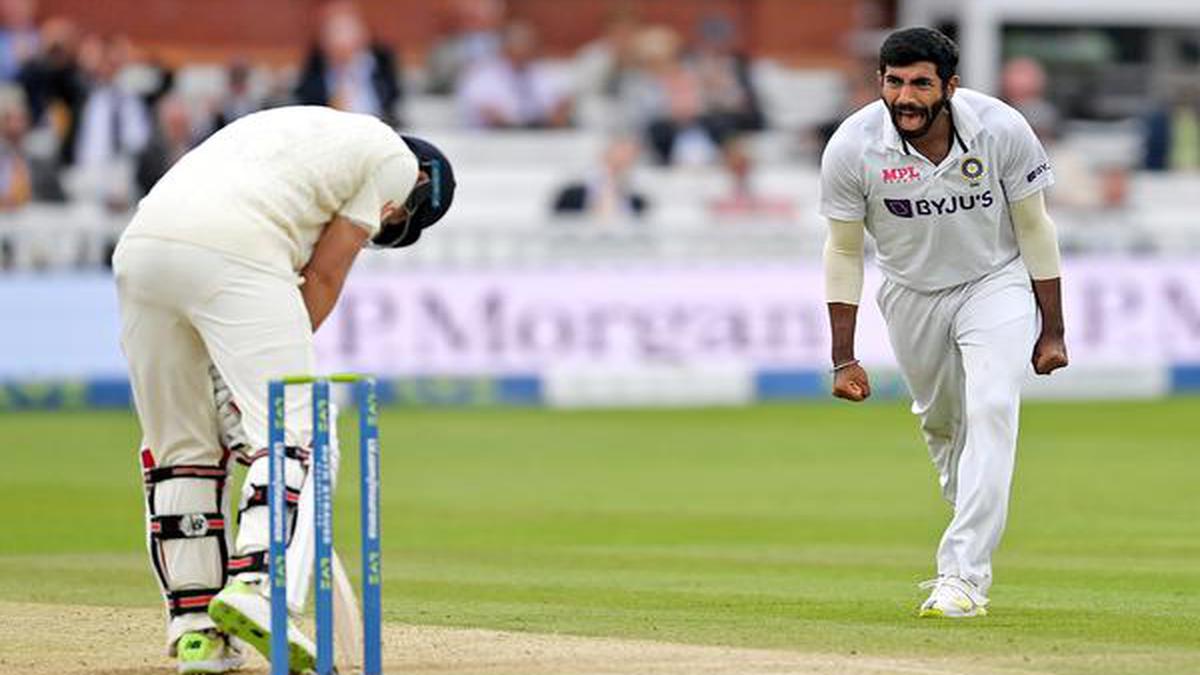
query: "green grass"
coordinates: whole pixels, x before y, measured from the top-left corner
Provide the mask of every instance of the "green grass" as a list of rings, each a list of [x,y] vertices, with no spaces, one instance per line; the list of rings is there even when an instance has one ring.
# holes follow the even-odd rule
[[[1023,413],[1022,441],[1008,533],[997,559],[992,615],[983,621],[949,624],[912,618],[921,596],[914,583],[933,574],[931,555],[948,516],[912,417],[902,406],[818,404],[711,410],[564,412],[538,410],[386,411],[383,419],[386,616],[392,621],[893,656],[981,658],[992,666],[1034,667],[1064,673],[1195,673],[1200,665],[1200,400],[1183,398],[1162,402],[1028,404]],[[0,599],[61,603],[155,605],[158,594],[143,554],[141,493],[136,467],[137,422],[125,413],[0,415],[5,441],[0,503],[7,527],[0,543]],[[339,496],[339,547],[347,558],[356,558],[355,483],[348,473]]]

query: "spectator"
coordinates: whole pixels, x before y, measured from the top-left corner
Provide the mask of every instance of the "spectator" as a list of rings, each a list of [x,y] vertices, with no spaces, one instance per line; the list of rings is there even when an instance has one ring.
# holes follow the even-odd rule
[[[311,105],[325,105],[346,111],[373,115],[395,127],[399,119],[398,108],[402,95],[396,59],[392,50],[383,44],[371,42],[367,27],[356,6],[350,2],[339,0],[325,6],[322,15],[318,41],[309,54],[294,92],[296,103]]]
[[[745,137],[728,137],[722,147],[722,164],[730,179],[730,192],[712,201],[709,206],[711,214],[722,219],[740,220],[744,219],[780,221],[793,221],[797,213],[794,202],[789,197],[764,195],[757,190],[753,183],[754,161]]]
[[[139,154],[136,171],[136,177],[141,193],[145,195],[170,167],[195,145],[197,139],[194,131],[190,112],[184,102],[176,96],[169,95],[160,99],[156,111],[156,123],[154,133],[145,149]]]
[[[35,24],[36,4],[35,0],[0,0],[0,82],[6,82],[15,80],[23,65],[37,54],[39,42],[39,34]]]
[[[753,84],[747,57],[738,51],[736,28],[730,20],[721,16],[711,16],[702,20],[698,31],[697,48],[691,60],[700,82],[700,89],[702,93],[706,128],[712,133],[714,141],[721,145],[731,135],[764,129],[766,125],[758,94]]]
[[[1043,139],[1056,136],[1061,116],[1056,106],[1045,98],[1047,76],[1041,64],[1030,58],[1014,58],[1004,64],[1001,77],[1002,98],[1024,116],[1039,137]]]
[[[237,59],[229,63],[226,70],[226,88],[211,125],[213,130],[220,129],[238,118],[257,111],[264,107],[263,101],[253,88],[251,79],[252,71],[251,65],[243,59]]]
[[[275,67],[267,67],[262,70],[264,85],[261,109],[267,109],[296,104],[292,89],[299,76],[297,67],[291,63]]]
[[[17,209],[28,203],[33,197],[33,173],[31,165],[27,158],[23,142],[28,126],[28,115],[22,92],[18,89],[6,87],[0,90],[0,213]]]
[[[143,78],[145,74],[149,74],[153,81],[153,86],[148,86],[151,82],[139,82],[137,86],[146,109],[151,110],[157,106],[159,100],[171,93],[175,89],[176,75],[174,68],[169,65],[158,55],[140,58],[138,65],[139,70],[143,71]]]
[[[699,80],[691,69],[686,66],[681,57],[681,40],[674,31],[665,27],[651,27],[641,31],[635,41],[637,67],[621,82],[620,98],[628,125],[644,134],[657,162],[664,165],[677,162],[702,163],[709,161],[716,154],[712,135],[704,126],[704,105]]]
[[[879,80],[877,55],[873,54],[871,61],[859,61],[858,66],[845,74],[845,85],[840,106],[834,116],[817,122],[811,130],[811,138],[814,148],[813,155],[818,161],[829,140],[843,121],[856,111],[879,98]]]
[[[501,28],[506,12],[505,0],[454,0],[443,20],[449,25],[445,35],[433,45],[427,57],[425,68],[427,76],[426,92],[436,95],[450,95],[454,92],[462,76],[478,61],[493,58],[501,52]]]
[[[641,151],[639,144],[632,138],[618,138],[609,144],[603,155],[603,166],[589,179],[568,184],[561,188],[552,207],[556,214],[586,215],[593,220],[601,222],[639,219],[644,216],[649,206],[645,197],[632,186],[631,176]]]
[[[1151,171],[1200,171],[1200,85],[1189,83],[1180,87],[1170,103],[1155,108],[1147,116],[1144,122],[1144,168]]]
[[[581,95],[616,98],[623,75],[632,67],[635,59],[634,45],[638,27],[636,16],[625,10],[618,10],[609,16],[604,32],[600,37],[582,46],[575,57],[576,79]]]
[[[123,38],[91,38],[85,40],[81,48],[80,59],[88,79],[88,91],[78,118],[77,132],[74,145],[74,194],[79,197],[100,201],[113,210],[121,210],[131,207],[134,189],[133,162],[149,141],[151,133],[151,123],[143,99],[123,86],[117,77],[129,60],[129,45]]]
[[[58,145],[60,162],[69,163],[72,157],[77,121],[86,93],[84,76],[78,60],[79,38],[75,24],[66,18],[50,18],[42,24],[39,52],[23,66],[17,77],[25,90],[32,124],[50,128]]]
[[[52,148],[39,154],[31,149],[36,145],[29,133],[31,120],[24,92],[18,86],[0,87],[0,194],[0,203],[8,207],[17,206],[30,200],[44,202],[63,202],[66,198],[58,178],[58,166]]]
[[[567,82],[538,57],[538,37],[532,25],[522,22],[514,22],[506,27],[503,37],[503,53],[493,58],[478,61],[464,76],[459,93],[460,104],[467,124],[471,126],[497,129],[516,128],[552,128],[568,126],[571,122],[572,102]]]
[[[25,257],[18,252],[26,250],[22,229],[9,214],[22,208],[31,200],[34,180],[32,164],[26,156],[24,138],[28,125],[28,114],[22,91],[17,87],[0,85],[0,270],[12,268]]]
[[[1005,62],[1001,75],[1001,98],[1024,116],[1046,149],[1055,173],[1056,184],[1046,192],[1048,202],[1060,206],[1077,209],[1095,209],[1101,206],[1101,189],[1099,180],[1088,159],[1083,157],[1068,144],[1061,142],[1061,117],[1056,107],[1045,98],[1047,77],[1041,64],[1030,58],[1020,57]]]
[[[1124,209],[1129,206],[1130,180],[1128,168],[1122,163],[1110,161],[1101,164],[1097,173],[1098,190],[1099,196],[1098,201],[1101,209],[1112,211]]]

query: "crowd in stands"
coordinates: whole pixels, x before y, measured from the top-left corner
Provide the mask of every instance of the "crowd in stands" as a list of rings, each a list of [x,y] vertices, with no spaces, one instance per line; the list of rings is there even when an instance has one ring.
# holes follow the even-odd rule
[[[320,5],[319,31],[296,69],[272,70],[236,57],[227,64],[223,91],[200,102],[178,91],[176,72],[140,50],[123,36],[94,34],[65,16],[38,17],[36,0],[0,0],[0,209],[10,211],[30,202],[87,201],[115,213],[128,210],[180,156],[219,128],[244,115],[266,107],[289,104],[315,104],[375,115],[394,126],[405,126],[405,72],[391,47],[374,41],[354,3],[336,0]],[[724,16],[705,17],[691,37],[662,26],[643,26],[629,13],[615,12],[599,35],[572,59],[546,59],[534,25],[506,18],[504,0],[455,0],[446,33],[432,46],[423,65],[419,95],[454,97],[462,128],[501,129],[548,129],[577,127],[576,103],[583,97],[603,98],[615,112],[607,132],[618,138],[604,165],[611,168],[626,158],[648,157],[656,164],[719,162],[723,145],[740,134],[767,126],[745,56],[736,51],[736,26]],[[578,197],[580,208],[607,201]]]
[[[111,214],[126,213],[178,158],[219,128],[255,110],[286,104],[316,104],[375,115],[392,125],[405,129],[407,104],[414,97],[452,98],[461,129],[506,130],[568,129],[591,125],[610,139],[589,174],[565,181],[548,202],[552,213],[590,214],[593,219],[637,221],[656,206],[630,179],[634,165],[715,167],[728,175],[728,194],[712,195],[706,213],[716,219],[744,216],[790,219],[800,207],[789,194],[761,195],[753,187],[754,148],[746,138],[773,126],[752,63],[742,50],[737,21],[721,14],[703,16],[689,33],[644,22],[629,12],[616,11],[574,55],[547,57],[535,24],[508,17],[504,0],[452,0],[449,22],[419,64],[402,64],[392,46],[376,42],[358,8],[349,0],[330,0],[319,5],[319,29],[300,61],[287,68],[257,64],[234,54],[225,65],[221,91],[198,98],[180,87],[181,65],[168,66],[120,35],[99,35],[63,16],[39,16],[36,0],[0,0],[0,235],[6,215],[33,203],[88,203]],[[1200,88],[1191,88],[1146,117],[1144,165],[1079,168],[1077,195],[1063,193],[1062,203],[1087,206],[1122,198],[1128,168],[1200,170]],[[1044,98],[1045,76],[1035,60],[1009,62],[1003,77],[1004,96],[1027,116],[1044,139],[1052,142],[1061,133],[1061,120]],[[846,86],[847,107],[874,98],[870,87]],[[1072,174],[1077,158],[1052,149],[1059,173]],[[605,113],[598,122],[583,111],[588,101],[603,101]],[[815,137],[833,128],[835,119],[823,129],[804,130]],[[0,249],[0,269],[7,263]]]

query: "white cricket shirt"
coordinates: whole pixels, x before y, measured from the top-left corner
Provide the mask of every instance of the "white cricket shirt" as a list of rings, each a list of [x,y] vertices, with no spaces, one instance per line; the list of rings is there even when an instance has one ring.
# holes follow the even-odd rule
[[[141,201],[123,237],[145,236],[187,242],[258,262],[285,273],[298,272],[308,261],[318,237],[334,215],[341,215],[367,229],[373,235],[379,230],[381,210],[386,201],[404,202],[419,175],[416,157],[396,132],[375,117],[314,106],[294,106],[267,110],[243,117],[222,129],[181,158]]]
[[[1008,206],[1054,183],[1046,152],[1022,115],[998,99],[960,87],[949,102],[956,136],[948,156],[936,166],[901,139],[882,100],[869,104],[844,120],[826,147],[821,164],[820,213],[827,218],[848,221],[862,220],[876,242],[878,264],[887,278],[906,287],[925,292],[961,285],[997,270],[1019,255]]]

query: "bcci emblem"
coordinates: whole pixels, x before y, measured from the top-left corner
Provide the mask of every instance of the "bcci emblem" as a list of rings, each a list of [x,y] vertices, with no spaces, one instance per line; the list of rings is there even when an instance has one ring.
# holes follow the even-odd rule
[[[977,186],[985,173],[985,167],[982,161],[976,157],[966,157],[961,160],[960,167],[961,175],[973,186]]]
[[[184,536],[189,538],[205,536],[208,531],[208,519],[202,514],[190,514],[180,517],[180,531]]]

